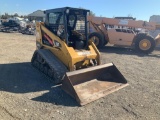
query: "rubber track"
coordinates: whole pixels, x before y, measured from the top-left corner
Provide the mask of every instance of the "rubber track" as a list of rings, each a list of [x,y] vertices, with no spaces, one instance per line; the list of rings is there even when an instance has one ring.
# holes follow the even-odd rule
[[[62,79],[66,72],[68,71],[65,65],[49,50],[47,49],[38,49],[40,50],[36,50],[33,55],[31,62],[34,63],[32,62],[36,59],[35,58],[37,55],[38,54],[44,59],[46,64],[48,64],[49,67],[60,76],[60,79],[58,80],[54,80],[57,78],[51,78],[49,79],[53,80],[54,83],[61,83],[62,81]],[[47,76],[49,77],[48,74]]]

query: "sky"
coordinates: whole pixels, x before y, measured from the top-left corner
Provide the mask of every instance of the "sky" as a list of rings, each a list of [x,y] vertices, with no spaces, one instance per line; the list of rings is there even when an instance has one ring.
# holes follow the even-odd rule
[[[131,16],[137,19],[138,20],[144,20],[149,21],[150,16],[155,15],[160,15],[160,0],[0,0],[0,15],[1,15],[5,13],[13,14],[17,13],[20,15],[27,15],[37,10],[43,10],[57,8],[69,6],[67,7],[80,7],[91,10],[97,16],[110,17],[108,18],[119,17],[124,17]]]

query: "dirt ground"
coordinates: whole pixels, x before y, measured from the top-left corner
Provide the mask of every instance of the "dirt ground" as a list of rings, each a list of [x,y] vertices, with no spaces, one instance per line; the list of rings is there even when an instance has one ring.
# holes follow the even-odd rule
[[[68,120],[160,120],[160,52],[160,48],[156,48],[156,49],[152,54],[148,55],[139,54],[130,49],[124,48],[118,48],[106,46],[101,50],[103,63],[113,62],[118,68],[128,81],[129,85],[126,87],[105,97],[86,105],[80,108],[77,103],[70,96],[63,92],[59,86],[56,86],[42,74],[31,66],[30,61],[33,53],[35,49],[35,36],[25,35],[20,34],[16,33],[0,33],[0,120]]]

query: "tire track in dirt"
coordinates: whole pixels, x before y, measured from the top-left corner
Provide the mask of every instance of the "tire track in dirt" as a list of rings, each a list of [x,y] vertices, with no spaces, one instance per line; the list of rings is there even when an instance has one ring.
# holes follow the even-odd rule
[[[18,120],[23,120],[15,116],[11,113],[5,108],[1,106],[0,107],[1,110],[0,111],[3,111],[8,114],[11,118]],[[0,112],[2,113],[4,112]]]

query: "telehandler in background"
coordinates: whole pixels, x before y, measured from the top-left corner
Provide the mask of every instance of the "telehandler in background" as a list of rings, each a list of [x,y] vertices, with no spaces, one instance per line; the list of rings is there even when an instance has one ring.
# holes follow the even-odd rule
[[[90,31],[89,39],[92,40],[99,49],[103,47],[108,43],[112,44],[111,45],[123,47],[129,47],[134,49],[140,52],[145,53],[151,53],[155,48],[155,47],[160,41],[158,41],[158,39],[155,39],[151,36],[148,33],[149,30],[155,30],[156,28],[156,23],[152,22],[148,22],[140,20],[139,21],[135,20],[129,20],[112,18],[100,17],[88,16]],[[141,30],[143,30],[143,32],[138,32]],[[159,36],[155,37],[157,38]]]
[[[73,97],[80,105],[84,105],[102,97],[108,94],[118,90],[128,85],[126,80],[120,72],[113,63],[110,63],[101,65],[100,53],[99,52],[95,45],[92,41],[88,41],[87,14],[90,11],[88,10],[76,8],[65,7],[63,8],[51,9],[45,11],[46,18],[44,23],[42,22],[36,22],[36,43],[37,49],[34,53],[32,58],[31,63],[42,72],[52,79],[55,84],[62,83],[62,89],[67,93]],[[76,29],[79,26],[78,22],[81,22],[81,29]]]

